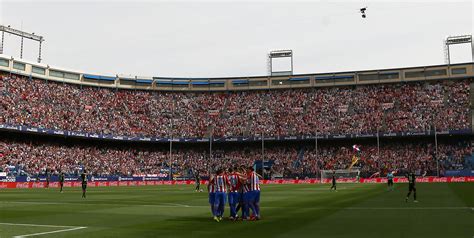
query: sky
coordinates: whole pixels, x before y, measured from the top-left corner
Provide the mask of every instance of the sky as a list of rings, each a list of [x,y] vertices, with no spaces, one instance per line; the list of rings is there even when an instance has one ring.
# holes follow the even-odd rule
[[[176,77],[212,77],[268,75],[267,55],[271,50],[290,49],[294,52],[294,74],[333,72],[444,64],[443,41],[447,36],[473,34],[473,1],[258,1],[108,1],[76,1],[72,0],[52,1],[0,0],[0,24],[45,36],[42,53],[43,63],[63,68],[107,75],[116,75]],[[6,34],[3,53],[19,59],[20,53],[20,38]],[[458,45],[451,48],[452,63],[471,61],[470,45]],[[36,42],[25,41],[23,59],[35,61],[38,56],[38,46]],[[287,70],[289,61],[281,60],[274,63],[278,70]],[[363,19],[357,10],[362,7],[367,7],[367,18]]]

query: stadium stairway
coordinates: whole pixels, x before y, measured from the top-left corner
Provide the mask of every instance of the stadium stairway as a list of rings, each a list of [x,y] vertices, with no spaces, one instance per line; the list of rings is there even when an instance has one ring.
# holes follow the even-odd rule
[[[302,108],[303,108],[302,114],[304,118],[305,115],[306,117],[306,115],[308,111],[308,104],[304,103]]]
[[[290,135],[294,135],[295,133],[295,128],[293,124],[289,124],[291,125],[288,125],[288,132]]]
[[[450,93],[446,90],[445,89],[443,96],[443,103],[446,103],[451,97]]]
[[[127,105],[126,106],[125,102],[122,102],[122,104],[126,110],[126,111],[130,116],[132,114],[129,109]]]
[[[384,110],[383,113],[381,126],[380,130],[382,131],[386,131],[387,129],[387,121],[386,123],[387,117],[387,110]]]
[[[469,97],[470,105],[470,111],[471,111],[470,115],[471,127],[473,130],[474,133],[474,127],[471,126],[474,125],[474,94],[474,82],[470,84],[470,93]]]
[[[465,160],[465,168],[472,169],[474,169],[474,153],[472,154],[471,155],[466,157]],[[471,141],[471,148],[474,148],[473,145],[474,147],[474,141]]]
[[[354,103],[355,102],[351,101],[346,105],[348,106],[347,113],[351,113],[349,114],[353,115],[357,112],[355,112]]]
[[[474,169],[474,155],[473,155],[466,157],[464,165],[465,167],[463,168],[468,169],[472,169],[470,170]]]
[[[250,115],[246,121],[247,123],[244,130],[244,136],[249,136],[250,134],[251,125],[253,121],[252,115],[251,117]]]
[[[225,97],[225,101],[223,107],[220,112],[220,118],[224,118],[228,117],[227,114],[228,104],[229,106],[230,102],[227,97],[226,99]]]
[[[299,168],[302,163],[302,162],[304,158],[304,154],[305,150],[304,148],[300,148],[300,150],[299,150],[296,158],[293,162],[293,166],[295,169]]]
[[[210,137],[214,127],[213,125],[208,125],[207,128],[205,135],[206,137]]]

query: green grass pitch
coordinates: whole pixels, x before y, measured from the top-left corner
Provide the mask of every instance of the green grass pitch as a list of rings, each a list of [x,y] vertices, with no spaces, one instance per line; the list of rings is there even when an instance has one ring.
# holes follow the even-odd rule
[[[254,222],[234,222],[227,220],[217,223],[211,219],[206,193],[195,193],[192,186],[181,185],[173,186],[117,187],[88,188],[88,199],[82,199],[80,188],[66,188],[65,193],[60,194],[57,189],[22,189],[0,190],[0,237],[82,237],[245,237],[323,237],[327,238],[340,237],[363,238],[372,237],[436,237],[453,238],[457,237],[472,238],[474,234],[474,183],[434,183],[417,185],[419,203],[404,202],[408,184],[397,184],[394,191],[386,191],[386,184],[338,184],[338,192],[329,192],[329,185],[262,185],[261,207],[262,220]],[[230,213],[226,207],[226,217]]]

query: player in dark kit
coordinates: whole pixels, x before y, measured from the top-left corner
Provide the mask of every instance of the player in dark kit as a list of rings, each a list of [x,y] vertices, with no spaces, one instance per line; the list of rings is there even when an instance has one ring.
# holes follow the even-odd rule
[[[335,192],[336,190],[337,192],[336,187],[336,181],[335,172],[334,170],[332,177],[332,185],[330,189],[331,191],[334,187]]]
[[[82,197],[82,198],[86,198],[87,181],[87,172],[85,169],[81,175],[82,189],[83,192]]]
[[[50,173],[48,169],[47,168],[45,173],[46,177],[46,188],[49,188],[50,178]]]
[[[202,192],[202,189],[200,187],[200,178],[201,180],[199,173],[199,171],[195,170],[194,173],[195,179],[196,189],[195,187],[196,192]]]
[[[64,179],[64,174],[62,171],[59,176],[60,189],[60,193],[63,193]]]
[[[404,201],[408,202],[409,197],[412,191],[413,191],[414,198],[414,202],[418,202],[416,198],[416,186],[415,188],[416,177],[414,173],[410,173],[404,176],[407,177],[409,184],[409,191],[406,197],[406,200]]]

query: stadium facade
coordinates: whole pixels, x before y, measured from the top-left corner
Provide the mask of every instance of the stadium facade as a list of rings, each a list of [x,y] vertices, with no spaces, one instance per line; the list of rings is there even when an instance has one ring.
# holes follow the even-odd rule
[[[287,76],[249,76],[218,78],[188,78],[125,76],[119,75],[99,75],[73,70],[69,70],[44,64],[28,62],[4,55],[0,55],[0,70],[4,73],[9,73],[58,82],[108,88],[144,90],[173,91],[230,91],[253,90],[283,89],[296,88],[326,87],[391,83],[413,82],[417,81],[463,79],[474,77],[474,63],[467,63],[398,68],[354,71],[291,75]]]

